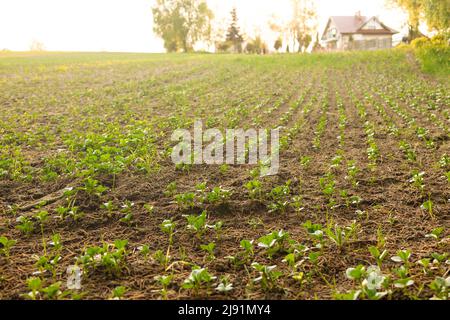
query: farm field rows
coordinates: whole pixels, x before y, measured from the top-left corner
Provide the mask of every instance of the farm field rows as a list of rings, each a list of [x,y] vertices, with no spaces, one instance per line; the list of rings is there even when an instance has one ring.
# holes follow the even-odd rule
[[[0,53],[0,299],[342,299],[444,299],[449,297],[450,205],[450,95],[448,78],[436,78],[421,73],[404,51],[389,51],[362,53],[258,56],[232,55],[187,55],[63,53]],[[209,128],[281,128],[279,175],[260,178],[261,166],[205,165],[175,166],[171,160],[171,134],[178,128],[191,128],[198,118]],[[68,288],[68,267],[81,269],[81,288]]]

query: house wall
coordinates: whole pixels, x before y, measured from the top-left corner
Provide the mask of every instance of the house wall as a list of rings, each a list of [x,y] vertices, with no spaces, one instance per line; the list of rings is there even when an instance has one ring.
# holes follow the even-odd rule
[[[392,48],[392,35],[373,35],[355,34],[353,35],[343,35],[341,41],[339,41],[337,46],[338,50],[372,50],[387,49]]]

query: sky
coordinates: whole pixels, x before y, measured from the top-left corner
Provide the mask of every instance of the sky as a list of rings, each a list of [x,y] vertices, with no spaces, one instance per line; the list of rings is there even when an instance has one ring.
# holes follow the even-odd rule
[[[128,52],[164,52],[163,43],[153,32],[151,8],[155,1],[151,0],[0,0],[0,50],[5,49],[17,51],[27,51],[34,40],[42,43],[47,51],[105,51]],[[207,0],[209,7],[214,11],[216,24],[226,24],[229,20],[229,13],[234,5],[237,9],[242,31],[249,36],[260,34],[270,42],[276,36],[269,31],[268,20],[274,15],[281,19],[288,19],[290,15],[290,0]],[[385,0],[315,0],[321,29],[330,15],[352,15],[359,10],[363,15],[377,16],[390,27],[400,31],[406,20],[406,15],[400,10],[385,7]]]

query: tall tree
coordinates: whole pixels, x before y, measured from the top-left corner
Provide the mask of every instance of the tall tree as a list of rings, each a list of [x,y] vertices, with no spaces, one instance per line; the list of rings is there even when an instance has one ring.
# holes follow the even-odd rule
[[[300,52],[308,47],[312,40],[312,35],[317,27],[317,14],[315,5],[313,0],[291,0],[292,6],[292,19],[289,25],[289,29],[293,40],[293,48],[295,48],[295,42],[297,42],[298,48],[298,52]]]
[[[409,30],[408,41],[409,42],[418,37],[420,37],[421,34],[419,30],[419,27],[421,19],[421,15],[423,12],[423,0],[387,0],[388,4],[396,6],[401,8],[408,13],[408,26]]]
[[[176,52],[182,50],[185,52],[191,51],[196,43],[203,40],[208,41],[211,34],[211,21],[213,18],[213,13],[208,7],[205,0],[156,0],[156,4],[152,9],[154,21],[154,31],[163,39],[165,48],[169,52]]]
[[[248,42],[246,46],[246,51],[247,53],[256,54],[266,54],[268,53],[268,49],[267,45],[263,40],[260,35],[258,35],[253,39],[249,39]]]
[[[450,0],[422,0],[423,2],[424,17],[427,24],[429,28],[442,32],[450,32]]]
[[[440,32],[450,32],[450,0],[387,0],[388,4],[396,6],[401,8],[407,12],[408,16],[409,35],[408,38],[409,41],[421,36],[419,28],[421,22],[425,22],[430,30],[434,30]]]
[[[231,12],[231,23],[228,29],[226,37],[226,41],[232,44],[235,52],[241,53],[242,51],[242,44],[244,41],[243,37],[240,32],[240,29],[238,25],[237,9],[233,8]]]
[[[280,34],[274,44],[274,48],[278,51],[280,50],[283,45],[283,40],[286,39],[286,34],[290,33],[289,32],[289,24],[284,23],[282,20],[275,15],[273,15],[269,18],[268,23],[268,25],[272,32]]]
[[[283,40],[280,36],[279,39],[278,37],[274,44],[274,48],[277,52],[282,48],[283,44]]]

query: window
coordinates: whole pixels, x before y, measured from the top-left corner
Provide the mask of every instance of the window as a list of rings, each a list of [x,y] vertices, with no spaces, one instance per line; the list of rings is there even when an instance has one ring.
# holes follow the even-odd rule
[[[371,30],[375,30],[379,28],[379,24],[374,20],[371,20],[366,26],[365,28]]]
[[[336,28],[332,28],[330,31],[330,37],[335,38],[336,38],[337,34],[337,30]]]

